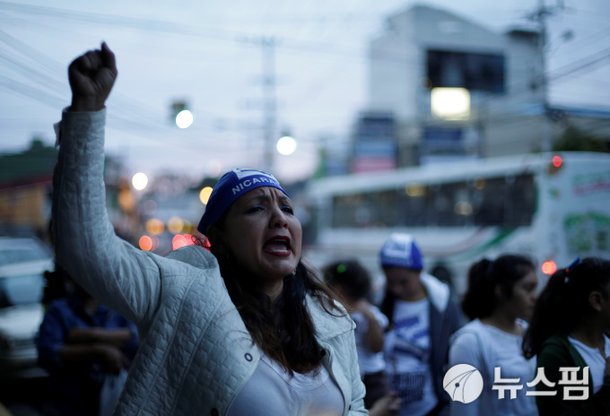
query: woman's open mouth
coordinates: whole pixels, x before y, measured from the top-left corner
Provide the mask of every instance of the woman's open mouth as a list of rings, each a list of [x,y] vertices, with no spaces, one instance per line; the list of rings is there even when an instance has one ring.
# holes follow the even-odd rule
[[[292,253],[290,239],[287,237],[280,236],[276,236],[271,238],[264,243],[263,250],[267,253],[278,256],[288,256]]]

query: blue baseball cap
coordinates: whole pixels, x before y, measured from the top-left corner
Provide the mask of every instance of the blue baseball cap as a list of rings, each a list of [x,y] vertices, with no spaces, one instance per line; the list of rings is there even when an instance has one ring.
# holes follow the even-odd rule
[[[394,233],[384,243],[379,253],[380,262],[382,267],[399,267],[411,270],[419,271],[423,269],[423,257],[419,248],[411,235],[402,233]]]
[[[281,191],[288,196],[287,192],[282,188],[278,180],[272,174],[254,169],[238,168],[225,173],[219,180],[214,187],[209,199],[204,213],[196,230],[207,235],[209,228],[217,222],[238,198],[250,191],[260,187],[272,187]]]

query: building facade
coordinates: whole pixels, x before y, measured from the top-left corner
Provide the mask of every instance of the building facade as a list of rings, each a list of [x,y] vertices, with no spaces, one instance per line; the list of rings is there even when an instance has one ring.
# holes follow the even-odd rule
[[[388,17],[384,31],[369,43],[368,111],[394,114],[396,129],[396,162],[399,167],[417,165],[458,158],[474,158],[533,152],[551,149],[551,125],[545,114],[547,89],[544,77],[544,62],[540,34],[534,29],[512,29],[504,33],[497,33],[481,25],[449,12],[420,4]],[[354,135],[355,142],[359,140],[358,135]]]

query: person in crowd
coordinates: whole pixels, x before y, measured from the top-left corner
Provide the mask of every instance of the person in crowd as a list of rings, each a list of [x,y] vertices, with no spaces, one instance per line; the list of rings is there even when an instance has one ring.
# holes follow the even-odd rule
[[[37,339],[38,361],[40,366],[48,371],[49,375],[46,414],[68,416],[104,416],[109,415],[122,389],[126,375],[126,370],[136,354],[139,341],[135,325],[116,312],[101,304],[70,279],[65,280],[67,296],[51,301],[45,313]]]
[[[504,254],[493,260],[485,258],[471,265],[468,274],[468,287],[462,301],[462,311],[471,321],[463,327],[452,337],[449,356],[450,366],[461,364],[469,364],[481,373],[483,381],[483,391],[477,400],[469,403],[453,400],[451,406],[451,416],[484,416],[488,415],[507,416],[533,416],[537,414],[534,397],[526,395],[526,389],[517,390],[515,398],[499,399],[499,393],[492,388],[496,381],[494,372],[496,368],[500,369],[501,378],[519,379],[522,384],[535,378],[535,363],[523,356],[521,348],[527,320],[531,318],[536,298],[537,277],[534,264],[527,258],[520,255]]]
[[[64,111],[59,129],[60,151],[54,179],[54,208],[57,260],[93,295],[137,323],[142,341],[117,407],[116,414],[194,415],[348,415],[366,414],[363,400],[365,391],[359,372],[353,322],[315,271],[302,260],[302,230],[290,198],[273,175],[253,169],[234,169],[224,174],[214,187],[197,230],[210,241],[210,252],[197,244],[184,247],[164,257],[141,251],[117,238],[108,219],[104,203],[103,154],[105,103],[117,76],[114,53],[103,43],[100,49],[92,50],[75,59],[69,66],[69,77],[72,94],[72,105]]]
[[[51,302],[57,299],[64,298],[67,296],[68,281],[71,280],[65,270],[55,262],[52,270],[46,270],[43,274],[44,284],[41,302],[46,311]],[[54,234],[52,231],[53,223],[51,219],[48,223],[45,235],[42,239],[48,242],[50,247],[54,250],[54,243],[53,238]]]
[[[610,260],[598,258],[586,258],[581,261],[577,259],[572,265],[558,270],[552,275],[537,300],[532,319],[524,338],[523,351],[526,358],[536,357],[539,374],[535,388],[537,392],[536,401],[540,416],[576,415],[589,416],[610,416],[610,339],[607,334],[610,329]]]
[[[43,290],[41,302],[46,309],[54,300],[66,297],[67,295],[67,285],[68,277],[66,272],[59,265],[55,264],[53,270],[46,270],[43,274],[45,284]]]
[[[449,337],[460,327],[462,319],[457,306],[451,298],[449,287],[424,271],[422,252],[410,234],[394,233],[384,243],[379,253],[380,263],[386,278],[386,291],[380,309],[389,319],[389,329],[386,335],[384,348],[387,372],[392,390],[396,391],[401,401],[400,416],[435,415],[447,415],[449,410],[449,398],[443,389],[443,379],[448,361]]]
[[[329,263],[323,269],[323,276],[326,283],[334,290],[356,324],[355,336],[360,370],[366,390],[365,400],[365,408],[370,409],[375,402],[389,393],[387,378],[385,371],[385,362],[383,356],[384,332],[388,324],[386,316],[381,313],[377,307],[369,302],[369,298],[371,290],[371,278],[369,273],[356,259],[346,259]]]

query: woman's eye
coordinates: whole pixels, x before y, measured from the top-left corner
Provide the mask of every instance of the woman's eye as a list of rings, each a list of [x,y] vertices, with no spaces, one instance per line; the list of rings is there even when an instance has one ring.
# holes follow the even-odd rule
[[[282,211],[290,214],[294,214],[294,211],[292,207],[287,205],[285,205],[281,207]]]
[[[263,207],[258,205],[257,206],[253,206],[248,208],[246,211],[246,213],[255,213],[260,211],[263,210]]]

